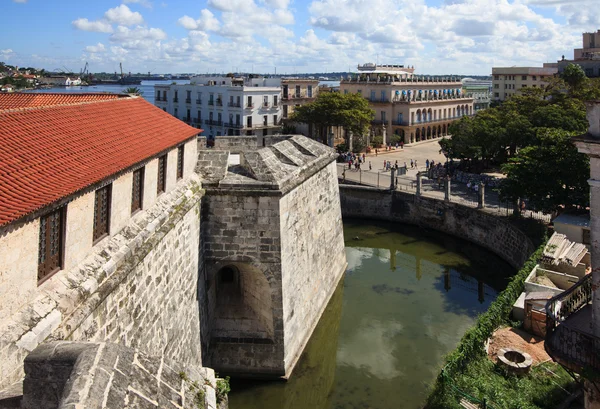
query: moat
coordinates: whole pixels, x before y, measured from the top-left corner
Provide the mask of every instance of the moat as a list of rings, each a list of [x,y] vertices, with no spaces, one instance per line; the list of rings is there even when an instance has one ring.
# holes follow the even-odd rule
[[[347,271],[331,300],[290,379],[286,382],[233,381],[229,409],[367,409],[421,408],[429,385],[439,372],[444,356],[454,348],[464,333],[474,322],[476,315],[486,310],[515,270],[497,256],[471,243],[433,231],[426,231],[413,226],[388,223],[345,221],[344,229],[348,266]]]

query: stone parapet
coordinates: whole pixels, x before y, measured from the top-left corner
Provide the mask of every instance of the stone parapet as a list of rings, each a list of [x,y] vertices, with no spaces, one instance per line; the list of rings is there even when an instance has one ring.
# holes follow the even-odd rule
[[[25,377],[23,387],[24,392],[22,404],[23,409],[63,409],[146,408],[217,409],[216,382],[214,371],[204,368],[187,367],[165,358],[149,356],[135,349],[116,344],[106,343],[72,342],[61,341],[42,344],[29,354],[25,361]]]
[[[534,246],[530,239],[516,227],[500,218],[479,210],[458,204],[429,197],[418,196],[408,193],[361,186],[339,185],[342,213],[343,217],[352,218],[374,219],[392,221],[420,226],[439,231],[473,242],[495,253],[515,268],[520,268],[534,250]]]

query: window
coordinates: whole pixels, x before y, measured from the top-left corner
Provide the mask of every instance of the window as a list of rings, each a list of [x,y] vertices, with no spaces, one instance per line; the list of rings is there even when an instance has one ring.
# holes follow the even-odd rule
[[[286,118],[288,117],[288,105],[283,105],[283,117]],[[346,89],[345,91],[347,91]]]
[[[535,76],[533,76],[533,80],[537,80],[537,77]]]
[[[178,115],[178,109],[176,108],[174,108],[174,116],[177,117]]]
[[[161,100],[160,91],[161,90],[157,90],[156,100],[159,101]]]
[[[167,101],[167,91],[163,91],[163,101]]]
[[[348,95],[348,91],[346,88],[344,91],[345,96],[347,93]]]
[[[386,101],[386,93],[383,89],[381,92],[381,99],[382,103],[384,101]]]
[[[522,80],[527,80],[527,75],[522,75]],[[534,78],[535,80],[535,77]]]
[[[93,228],[93,241],[94,243],[109,234],[110,214],[111,194],[112,184],[108,185],[95,191],[94,217]]]
[[[494,75],[494,80],[499,80],[499,76],[498,75]]]
[[[300,85],[296,85],[295,88],[295,93],[297,98],[301,97],[301,89]]]
[[[312,98],[313,94],[313,90],[312,85],[308,85],[307,88],[307,94],[309,98]]]
[[[357,92],[359,95],[362,95],[362,90],[360,89],[358,89]]]
[[[178,147],[177,154],[177,180],[181,179],[183,177],[184,169],[184,145],[182,145]],[[219,116],[221,115],[220,113]]]
[[[44,280],[62,268],[64,247],[64,241],[65,211],[66,207],[62,207],[40,218],[39,254],[38,255],[38,282]]]
[[[167,156],[166,154],[158,158],[158,167],[157,190],[157,194],[160,194],[166,191],[166,174]]]
[[[236,125],[238,125],[239,127],[240,123],[240,114],[236,114]]]
[[[273,125],[277,125],[277,118],[278,120],[277,116],[278,117],[275,113],[275,115],[273,115]]]
[[[376,95],[375,91],[372,90],[371,93],[370,99],[371,101],[375,101],[376,96],[374,95]]]
[[[494,84],[494,88],[497,89],[499,88],[499,84],[495,83],[497,84]]]
[[[278,97],[279,96],[275,95],[273,97],[273,106],[276,107],[277,107],[278,103]]]
[[[247,127],[250,128],[252,127],[252,118],[253,117],[249,116],[247,118]]]
[[[497,92],[495,92],[494,95],[496,98],[499,98],[499,93]]]
[[[265,115],[263,117],[263,125],[266,126],[267,126],[268,122],[268,117],[269,116]]]
[[[386,113],[385,111],[381,111],[381,120],[382,122],[386,122]]]
[[[248,96],[247,102],[247,106],[250,108],[254,107],[253,106],[252,101],[252,96]]]
[[[268,96],[264,96],[263,99],[263,105],[264,107],[268,107],[269,103],[268,102]]]
[[[132,191],[132,199],[131,210],[132,214],[138,210],[142,210],[143,196],[144,181],[144,177],[145,171],[143,167],[133,172]]]
[[[174,97],[173,102],[178,102],[178,91],[174,91]]]
[[[191,103],[191,90],[186,90],[186,103]]]

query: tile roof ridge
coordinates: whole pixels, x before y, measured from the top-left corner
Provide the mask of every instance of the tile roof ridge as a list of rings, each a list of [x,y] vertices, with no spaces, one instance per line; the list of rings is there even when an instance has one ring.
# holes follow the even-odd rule
[[[83,93],[77,95],[114,95],[116,98],[112,98],[93,100],[88,100],[73,102],[53,104],[33,106],[19,107],[18,108],[0,109],[0,115],[10,113],[25,111],[39,110],[83,105],[99,103],[134,100],[142,97],[128,94],[97,93]],[[44,93],[44,95],[64,95],[64,93]]]

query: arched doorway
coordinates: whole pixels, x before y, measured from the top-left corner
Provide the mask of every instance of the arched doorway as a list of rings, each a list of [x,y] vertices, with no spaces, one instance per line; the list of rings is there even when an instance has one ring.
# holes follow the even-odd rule
[[[215,278],[216,286],[216,313],[215,326],[213,330],[213,336],[223,338],[273,339],[274,332],[271,291],[270,286],[264,274],[257,268],[249,264],[234,262],[221,267],[216,274]]]

